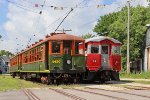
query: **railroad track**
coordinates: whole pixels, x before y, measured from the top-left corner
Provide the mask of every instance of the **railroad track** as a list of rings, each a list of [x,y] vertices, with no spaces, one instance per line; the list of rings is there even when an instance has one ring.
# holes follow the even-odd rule
[[[62,91],[64,90],[50,88],[49,89],[54,91],[58,93],[68,97],[74,100],[87,100],[84,98],[82,98],[78,96]]]
[[[29,100],[40,100],[31,90],[27,89],[23,89],[22,83],[20,79],[18,79],[18,84],[17,85],[22,89],[24,94],[27,96]]]
[[[124,85],[126,86],[122,86],[125,88],[135,90],[150,90],[150,87],[138,86],[128,85]]]
[[[93,89],[97,90],[101,90],[111,92],[115,93],[113,92],[118,93],[119,93],[131,95],[137,96],[141,97],[148,98],[150,99],[150,96],[137,94],[133,93],[124,92],[122,91],[111,90],[101,89],[93,88],[85,87],[88,89],[95,90]]]
[[[31,90],[27,89],[23,89],[24,94],[25,93],[29,100],[39,100],[41,99],[37,97]]]
[[[84,92],[91,94],[102,96],[108,97],[112,99],[121,100],[128,100],[123,98],[122,98],[109,95],[95,92],[85,90],[81,89],[72,89],[74,90]]]

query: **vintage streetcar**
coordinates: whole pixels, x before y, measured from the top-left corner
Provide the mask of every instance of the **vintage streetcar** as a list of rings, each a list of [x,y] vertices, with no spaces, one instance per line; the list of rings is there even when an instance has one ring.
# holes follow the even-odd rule
[[[87,76],[87,80],[92,81],[98,81],[103,82],[111,80],[120,80],[119,77],[119,72],[121,69],[121,49],[120,51],[121,44],[122,43],[117,40],[109,37],[103,36],[97,36],[99,37],[89,38],[91,39],[86,39],[85,44],[85,52],[86,60],[86,71],[85,76]]]
[[[18,76],[21,78],[25,79],[29,79],[33,78],[40,79],[42,83],[50,84],[51,83],[57,84],[61,82],[65,83],[66,82],[74,82],[74,83],[78,82],[80,78],[85,71],[85,62],[84,45],[83,47],[79,49],[79,44],[83,44],[83,46],[85,41],[83,38],[71,35],[64,33],[52,33],[49,35],[47,35],[45,40],[39,40],[39,42],[36,42],[26,49],[19,53],[11,59],[10,64],[11,64],[10,71],[13,77]]]

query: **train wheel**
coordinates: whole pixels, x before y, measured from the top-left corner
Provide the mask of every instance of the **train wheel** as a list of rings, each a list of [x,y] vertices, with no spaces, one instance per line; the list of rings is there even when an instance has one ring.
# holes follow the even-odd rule
[[[54,83],[55,85],[59,85],[59,80],[58,79],[54,79]]]
[[[46,77],[45,84],[49,85],[52,84],[52,80],[48,77]]]
[[[74,80],[73,78],[73,83],[76,84],[80,82],[79,78],[75,78]]]
[[[75,79],[77,78],[73,79],[73,82],[74,84],[77,83],[77,79]]]
[[[15,78],[16,75],[14,74],[16,73],[12,73],[12,78]]]
[[[105,83],[105,79],[101,79],[100,82],[101,84]]]
[[[58,83],[57,82],[56,78],[55,80],[54,78],[54,84]]]
[[[44,84],[45,84],[45,77],[42,76],[41,79],[41,83]]]
[[[23,75],[21,74],[19,75],[20,79],[23,79]]]
[[[119,72],[117,72],[113,71],[111,75],[111,80],[113,80],[120,81],[119,74]]]
[[[27,80],[27,76],[25,75],[23,75],[23,79],[26,80]]]

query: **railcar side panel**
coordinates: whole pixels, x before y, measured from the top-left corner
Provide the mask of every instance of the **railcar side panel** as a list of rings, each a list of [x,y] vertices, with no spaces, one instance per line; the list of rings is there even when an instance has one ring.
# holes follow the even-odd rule
[[[111,55],[110,58],[110,65],[112,66],[113,70],[120,71],[121,71],[121,56],[119,55]]]
[[[49,58],[49,68],[50,72],[53,70],[62,70],[63,68],[63,56],[61,55],[50,55]]]
[[[15,72],[19,71],[18,70],[18,66],[11,66],[10,69],[10,73]]]
[[[85,56],[72,56],[72,63],[73,61],[72,66],[78,71],[86,72],[85,71]]]
[[[93,71],[98,71],[101,67],[101,55],[99,54],[88,54],[87,57],[86,62],[87,66],[86,64],[88,70]]]
[[[27,64],[23,64],[22,67],[21,71],[25,71],[23,72],[28,71],[34,71],[32,72],[37,71],[42,71],[46,70],[45,66],[45,62],[41,61],[42,62],[35,62]]]

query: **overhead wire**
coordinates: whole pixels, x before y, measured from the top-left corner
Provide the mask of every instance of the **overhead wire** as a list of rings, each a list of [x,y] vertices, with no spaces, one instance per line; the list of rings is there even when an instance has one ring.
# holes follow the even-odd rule
[[[46,2],[46,0],[44,0],[44,1],[41,11],[39,12],[40,16],[39,15],[38,21],[35,27],[35,31],[34,29],[35,32],[33,36],[35,36],[35,34],[39,24],[41,16],[43,12],[42,13],[43,9],[43,8]],[[27,46],[27,48],[29,44],[32,39],[30,36],[29,42],[28,40]]]
[[[79,27],[83,27],[82,28],[96,21],[97,20],[99,19],[95,19],[93,20],[88,22],[79,26]]]
[[[53,25],[54,25],[54,23],[61,19],[63,17],[67,15],[70,11],[66,13],[65,14],[58,18],[50,24],[47,26],[46,30]],[[86,0],[84,0],[79,3],[74,7],[69,7],[72,9],[73,8],[77,8],[81,3],[85,1]]]
[[[60,26],[68,16],[72,11],[85,1],[86,0],[83,0],[76,5],[74,6],[76,7],[72,8],[71,9],[63,19],[57,27],[54,32],[55,33],[58,29]]]
[[[33,13],[39,13],[37,12],[32,10],[21,4],[8,0],[6,0],[8,3],[12,4],[17,7],[26,11],[29,11]],[[6,35],[6,37],[7,37],[7,36]]]
[[[72,7],[71,9],[68,13],[63,19],[57,27],[54,32],[55,33],[58,29],[60,26],[68,16],[73,10]]]
[[[35,13],[39,13],[37,12],[32,10],[18,3],[7,0],[6,0],[7,2],[12,4],[19,8],[23,9],[24,10],[29,11]]]
[[[45,31],[48,31],[46,30],[50,29],[51,26],[51,29],[54,24],[55,23],[65,16],[65,14],[66,16],[68,12],[66,13],[61,16],[57,18],[55,19],[57,20],[55,20],[50,24],[47,26]],[[42,33],[42,29],[41,31],[38,32],[41,33]]]

